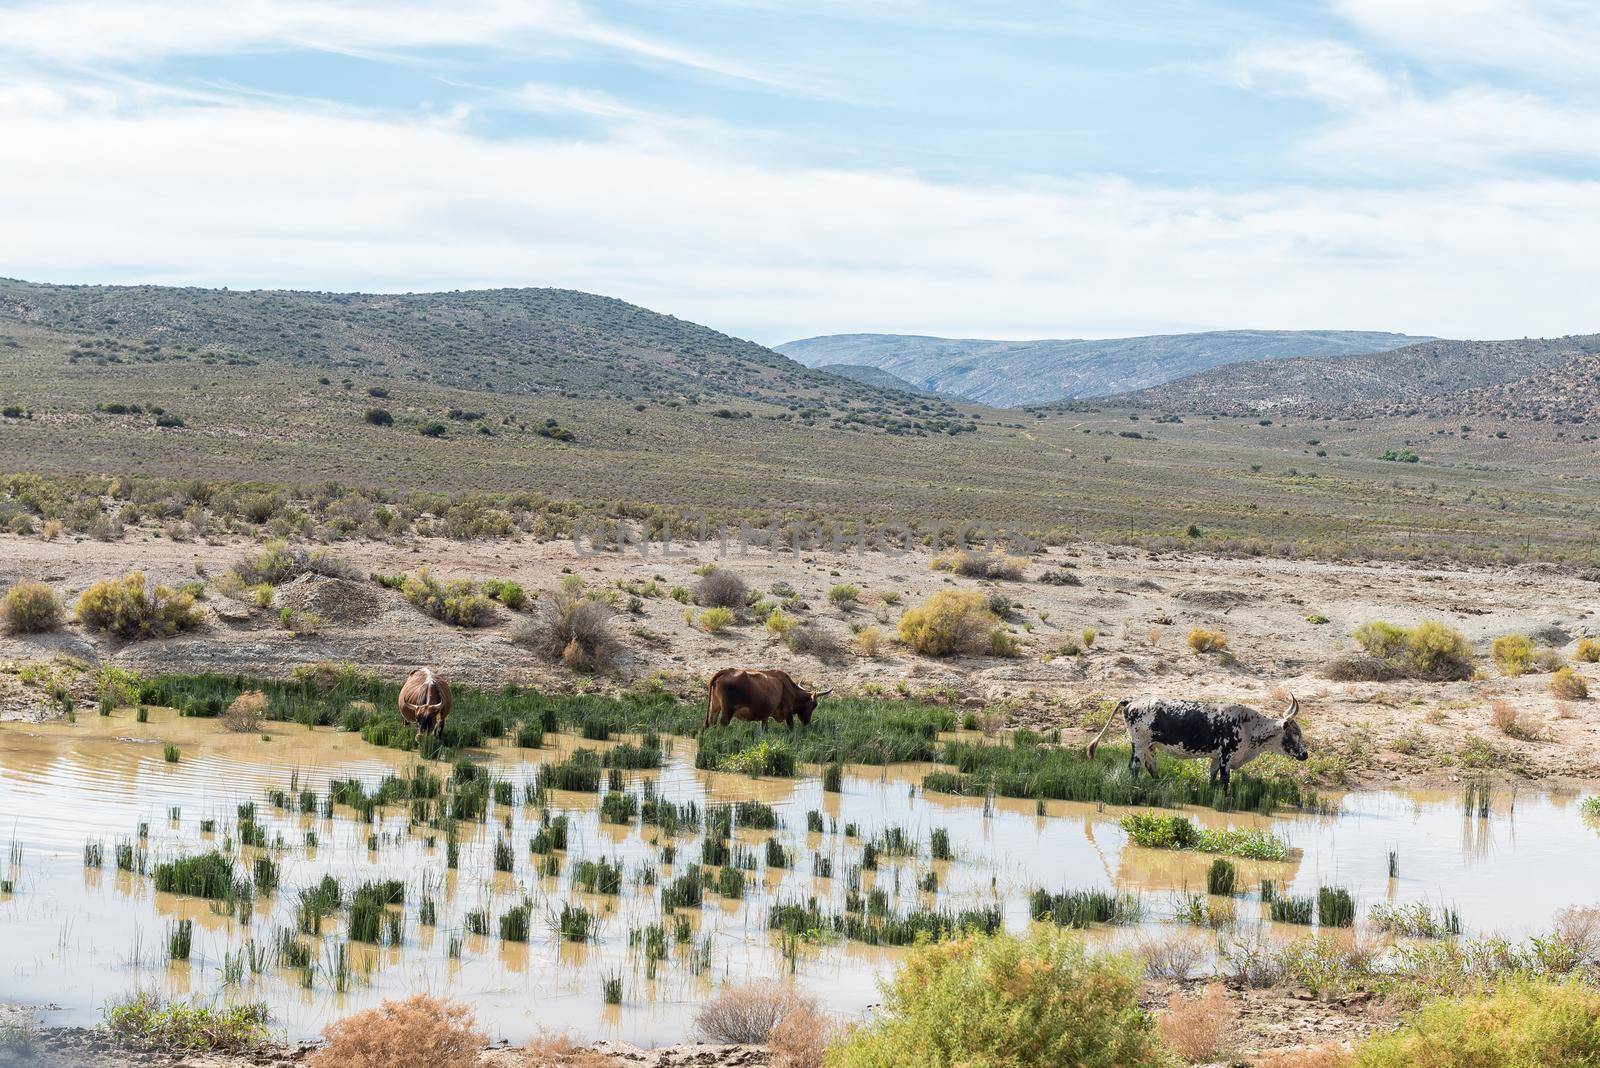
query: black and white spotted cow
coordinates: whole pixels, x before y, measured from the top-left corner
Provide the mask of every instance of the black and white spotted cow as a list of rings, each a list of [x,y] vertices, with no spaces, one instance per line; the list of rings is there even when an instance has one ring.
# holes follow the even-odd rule
[[[1155,755],[1158,751],[1182,759],[1211,758],[1210,781],[1227,788],[1231,772],[1264,753],[1281,753],[1303,762],[1309,756],[1296,717],[1300,706],[1291,694],[1288,710],[1278,719],[1239,703],[1218,703],[1147,696],[1136,700],[1120,702],[1087,750],[1092,757],[1118,713],[1123,717],[1131,740],[1130,772],[1136,777],[1141,765],[1153,776],[1156,771]]]

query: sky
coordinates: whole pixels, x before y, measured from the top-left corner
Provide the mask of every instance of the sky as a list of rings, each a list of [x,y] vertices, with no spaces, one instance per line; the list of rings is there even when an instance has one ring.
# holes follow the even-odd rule
[[[1006,338],[1093,337],[1246,327],[1379,329],[1457,337],[1549,336],[1600,330],[1600,5],[1587,0],[1333,0],[1329,3],[1138,0],[659,0],[284,0],[0,1],[0,275],[38,281],[386,291],[553,285],[608,294],[768,344],[817,334],[870,331]]]

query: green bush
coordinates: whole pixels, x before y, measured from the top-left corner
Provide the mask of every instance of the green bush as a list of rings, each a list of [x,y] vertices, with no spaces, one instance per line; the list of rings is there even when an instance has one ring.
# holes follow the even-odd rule
[[[705,610],[696,617],[695,624],[699,629],[711,634],[718,634],[725,630],[733,623],[735,618],[733,613],[730,609],[723,607],[713,607]]]
[[[261,1003],[215,1008],[187,1002],[166,1002],[156,993],[140,992],[109,1003],[104,1009],[105,1023],[114,1039],[180,1050],[239,1050],[263,1044],[271,1037],[267,1025],[270,1018],[267,1006]]]
[[[425,565],[404,580],[400,588],[402,594],[407,601],[434,618],[463,627],[479,627],[491,622],[494,614],[492,601],[481,593],[473,582],[460,579],[442,583],[435,579]]]
[[[510,580],[488,580],[483,583],[483,592],[489,597],[499,602],[514,611],[521,609],[527,600],[525,592],[518,582]]]
[[[165,637],[198,626],[201,617],[192,592],[174,590],[165,586],[150,587],[143,572],[135,570],[119,579],[108,579],[95,583],[80,597],[75,610],[78,619],[92,630],[105,631],[123,638]]]
[[[1426,1004],[1413,1020],[1394,1034],[1370,1040],[1355,1051],[1355,1068],[1471,1068],[1495,1066],[1570,1068],[1600,1064],[1600,989],[1576,983],[1512,981],[1488,996],[1443,999]]]
[[[897,632],[900,640],[916,652],[937,657],[956,655],[1015,655],[1015,642],[1001,625],[998,617],[990,610],[987,598],[981,593],[970,591],[943,590],[921,605],[907,610],[898,623]]]
[[[1382,621],[1368,621],[1356,629],[1352,637],[1370,656],[1400,674],[1415,678],[1437,681],[1470,679],[1473,670],[1471,648],[1459,632],[1439,621],[1427,620],[1411,628]]]
[[[36,633],[54,630],[60,626],[62,613],[60,601],[48,585],[23,578],[11,587],[0,602],[0,621],[11,633]]]
[[[829,1068],[910,1068],[931,1065],[995,1068],[1030,1065],[1073,1065],[1085,1068],[1138,1068],[1170,1065],[1170,1059],[1157,1036],[1152,1018],[1137,1002],[1142,968],[1125,955],[1089,953],[1078,935],[1041,925],[1022,938],[1008,934],[976,935],[914,949],[885,989],[882,1014],[873,1022],[851,1032],[826,1054]]]
[[[1491,656],[1499,670],[1508,677],[1519,677],[1534,666],[1536,652],[1534,643],[1528,636],[1518,633],[1512,633],[1495,638],[1491,647]]]

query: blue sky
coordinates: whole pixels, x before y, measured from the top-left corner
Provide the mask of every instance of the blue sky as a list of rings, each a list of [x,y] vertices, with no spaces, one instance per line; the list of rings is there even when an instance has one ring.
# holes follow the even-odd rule
[[[1350,327],[1468,337],[1600,331],[1591,296],[1600,242],[1600,8],[1568,0],[1342,0],[1326,3],[947,3],[924,0],[698,2],[204,3],[193,0],[0,2],[0,274],[43,280],[391,290],[546,284],[605,292],[768,343],[819,333],[867,330],[1006,337],[1093,336],[1230,327]]]

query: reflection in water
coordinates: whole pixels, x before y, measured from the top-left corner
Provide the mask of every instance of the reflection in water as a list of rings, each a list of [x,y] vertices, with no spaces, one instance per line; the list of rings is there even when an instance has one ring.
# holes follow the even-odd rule
[[[215,723],[155,710],[143,725],[126,712],[48,726],[0,725],[0,836],[10,835],[15,893],[0,900],[7,944],[0,999],[60,1005],[52,1023],[92,1023],[104,1001],[143,984],[169,993],[268,1000],[280,1025],[294,1036],[314,1034],[332,1018],[391,996],[430,990],[469,999],[490,1031],[517,1041],[542,1026],[651,1044],[683,1039],[695,1006],[715,983],[791,974],[833,1010],[854,1015],[878,1000],[877,980],[902,951],[840,942],[784,948],[765,926],[772,904],[815,897],[831,910],[841,909],[865,840],[897,826],[918,846],[917,856],[884,856],[878,872],[861,872],[860,893],[881,889],[894,907],[976,908],[998,903],[1011,929],[1027,925],[1029,891],[1108,887],[1146,895],[1146,923],[1169,923],[1179,894],[1204,891],[1210,856],[1130,847],[1118,823],[1122,810],[1061,802],[991,801],[922,792],[927,765],[848,769],[843,794],[824,794],[817,779],[758,780],[693,770],[693,742],[676,740],[667,768],[624,776],[636,793],[647,779],[662,799],[678,802],[762,801],[775,807],[783,824],[777,832],[738,830],[734,842],[761,857],[773,833],[794,855],[789,867],[748,872],[742,900],[708,895],[679,931],[669,923],[669,959],[647,962],[641,930],[662,920],[658,890],[700,858],[697,834],[668,841],[653,826],[601,824],[595,795],[552,791],[549,808],[570,817],[569,845],[558,877],[540,875],[527,848],[541,815],[521,799],[539,764],[597,744],[550,734],[542,751],[497,746],[486,754],[493,777],[513,784],[513,806],[492,805],[486,821],[459,825],[459,870],[447,869],[442,835],[410,824],[403,803],[380,810],[370,825],[343,807],[332,818],[271,807],[267,791],[297,785],[325,797],[330,779],[359,777],[371,790],[387,773],[409,776],[417,757],[367,745],[358,735],[272,723],[270,738],[222,732]],[[1241,925],[1264,923],[1253,890],[1270,878],[1283,894],[1308,895],[1324,884],[1347,886],[1361,904],[1422,901],[1456,907],[1469,929],[1519,935],[1547,926],[1557,908],[1590,900],[1600,882],[1600,856],[1564,799],[1497,797],[1486,815],[1464,814],[1460,795],[1371,793],[1345,796],[1334,814],[1297,814],[1270,820],[1255,814],[1189,813],[1212,826],[1269,826],[1296,850],[1289,862],[1238,862],[1242,898],[1231,905]],[[270,846],[237,850],[245,866],[263,853],[281,864],[279,891],[256,899],[245,925],[211,902],[154,891],[151,879],[112,868],[113,847],[147,825],[149,864],[229,843],[244,802],[254,802]],[[297,892],[334,873],[348,889],[365,880],[400,879],[406,883],[401,946],[347,944],[340,916],[324,919],[312,981],[269,958],[281,929],[295,929]],[[624,868],[622,894],[607,896],[575,892],[570,871],[578,859],[614,858]],[[585,945],[561,939],[562,903],[583,903],[595,916],[597,936]],[[525,900],[532,909],[528,943],[498,939],[498,917]],[[180,919],[193,921],[193,953],[186,964],[166,961],[168,932]],[[954,858],[932,862],[927,841],[934,827],[948,831]],[[491,856],[502,836],[513,845],[513,872],[494,872]],[[93,840],[105,848],[105,870],[83,867],[83,848]],[[602,983],[621,976],[623,1005],[604,1005]],[[467,933],[466,917],[476,910],[489,916],[489,936]],[[424,895],[436,905],[437,926],[420,926],[418,908]],[[336,990],[340,948],[346,952],[348,989]],[[813,856],[833,863],[833,878],[816,877]],[[825,831],[806,830],[809,810],[820,811]],[[180,746],[180,762],[164,761],[166,742]],[[1097,932],[1094,937],[1125,944],[1129,934]],[[661,863],[666,844],[675,845],[674,863]],[[921,887],[931,871],[938,890]]]

